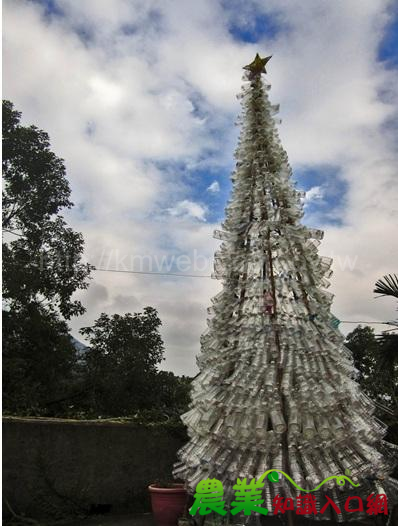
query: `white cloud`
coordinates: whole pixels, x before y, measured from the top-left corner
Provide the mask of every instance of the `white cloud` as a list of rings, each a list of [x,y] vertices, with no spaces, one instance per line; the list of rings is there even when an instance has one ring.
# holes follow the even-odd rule
[[[396,236],[398,191],[396,171],[397,151],[385,119],[394,120],[398,103],[397,71],[376,61],[377,52],[392,3],[384,0],[319,0],[218,1],[96,0],[58,0],[54,3],[65,13],[63,17],[44,16],[44,7],[37,2],[5,0],[3,8],[4,97],[13,101],[27,123],[32,123],[48,131],[54,151],[65,160],[76,206],[67,216],[71,225],[85,234],[87,260],[105,265],[130,264],[135,256],[168,256],[196,251],[210,261],[217,245],[210,235],[215,226],[206,222],[206,202],[197,204],[187,169],[205,165],[231,166],[237,133],[232,124],[240,108],[234,95],[240,91],[242,66],[250,61],[257,51],[274,55],[267,68],[272,86],[270,101],[281,104],[281,138],[294,168],[335,165],[348,190],[340,214],[341,226],[319,225],[326,233],[319,252],[335,257],[332,291],[336,294],[333,311],[341,319],[390,319],[396,312],[388,299],[373,300],[373,283],[384,274],[396,271],[397,247],[392,241]],[[92,322],[102,312],[140,311],[145,304],[158,307],[167,351],[167,367],[179,373],[194,373],[200,333],[205,329],[206,309],[220,285],[211,279],[158,277],[95,272],[92,287],[79,294],[88,312],[72,321],[73,331]],[[277,16],[282,30],[271,39],[264,36],[258,44],[236,42],[228,31],[228,23],[251,20],[258,11]],[[328,201],[328,185],[323,185],[323,200]]]
[[[206,221],[205,216],[206,212],[206,208],[199,204],[188,200],[183,200],[175,205],[175,206],[167,209],[170,215],[177,217],[180,217],[187,218],[185,217],[197,219],[201,221]]]
[[[215,181],[211,183],[207,189],[207,191],[211,192],[212,193],[216,193],[220,191],[220,186],[218,182],[219,181]]]
[[[304,203],[307,204],[312,201],[317,201],[321,200],[324,196],[324,191],[322,187],[320,186],[314,186],[307,190],[305,194]]]

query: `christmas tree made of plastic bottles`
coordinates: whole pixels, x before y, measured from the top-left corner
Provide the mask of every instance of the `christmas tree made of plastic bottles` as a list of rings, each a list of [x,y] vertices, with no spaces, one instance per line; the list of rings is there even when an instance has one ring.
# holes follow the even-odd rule
[[[193,494],[198,483],[207,478],[215,478],[223,482],[226,510],[234,498],[233,486],[239,478],[258,478],[270,468],[286,472],[302,488],[313,489],[329,476],[349,474],[352,481],[360,486],[353,488],[348,482],[342,487],[333,480],[323,485],[314,495],[318,510],[326,502],[325,493],[343,510],[338,520],[347,520],[344,507],[347,496],[356,495],[366,498],[371,494],[387,493],[390,504],[398,493],[398,483],[388,475],[393,469],[395,452],[390,444],[382,440],[387,427],[374,417],[375,405],[361,391],[355,379],[356,373],[349,350],[343,346],[343,336],[336,327],[330,309],[333,295],[327,291],[332,259],[318,256],[317,249],[324,232],[301,225],[303,193],[296,190],[291,180],[291,168],[278,136],[275,117],[279,108],[270,104],[267,93],[270,86],[264,78],[265,66],[270,57],[257,57],[246,67],[241,95],[241,132],[236,153],[236,168],[231,177],[233,185],[232,198],[227,204],[225,221],[215,237],[223,241],[215,256],[215,277],[223,281],[222,291],[213,298],[209,310],[208,328],[201,338],[201,352],[197,359],[200,372],[193,382],[191,409],[182,416],[191,440],[178,452],[179,461],[174,465],[174,476],[185,481],[188,491]],[[263,491],[264,505],[272,515],[272,500],[277,494],[294,498],[300,493],[283,475],[276,484],[266,483]],[[331,519],[330,508],[319,519]]]

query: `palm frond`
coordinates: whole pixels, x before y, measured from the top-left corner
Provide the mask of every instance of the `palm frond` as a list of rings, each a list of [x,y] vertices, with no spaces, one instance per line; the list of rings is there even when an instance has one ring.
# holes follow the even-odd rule
[[[374,292],[386,296],[392,296],[398,299],[398,278],[396,274],[390,274],[385,276],[381,279],[376,282]]]

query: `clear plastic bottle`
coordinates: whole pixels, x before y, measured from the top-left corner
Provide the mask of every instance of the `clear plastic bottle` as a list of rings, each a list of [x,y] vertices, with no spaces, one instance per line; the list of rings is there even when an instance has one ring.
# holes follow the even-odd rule
[[[302,416],[303,426],[303,435],[306,440],[309,440],[313,438],[315,434],[315,428],[314,419],[312,415],[307,413]]]
[[[274,431],[279,434],[284,432],[286,429],[286,423],[283,416],[280,403],[275,403],[270,413],[271,423],[272,421],[272,426]]]
[[[291,403],[289,408],[288,423],[288,431],[294,435],[300,432],[300,418],[297,407],[295,403]]]

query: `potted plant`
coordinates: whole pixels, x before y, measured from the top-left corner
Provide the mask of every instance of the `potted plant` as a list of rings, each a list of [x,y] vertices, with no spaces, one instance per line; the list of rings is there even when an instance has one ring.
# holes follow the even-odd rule
[[[148,487],[150,493],[153,515],[158,526],[177,526],[178,519],[182,517],[187,512],[188,495],[182,483],[176,483],[169,481],[160,480],[155,482]]]

